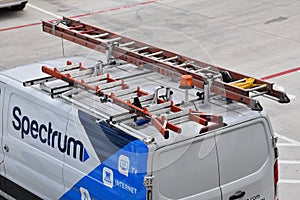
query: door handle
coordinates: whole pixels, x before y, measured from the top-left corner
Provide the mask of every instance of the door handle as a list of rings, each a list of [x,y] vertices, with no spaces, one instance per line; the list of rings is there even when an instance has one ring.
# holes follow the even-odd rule
[[[235,194],[229,197],[229,200],[234,200],[239,199],[245,196],[246,192],[244,191],[237,191]]]

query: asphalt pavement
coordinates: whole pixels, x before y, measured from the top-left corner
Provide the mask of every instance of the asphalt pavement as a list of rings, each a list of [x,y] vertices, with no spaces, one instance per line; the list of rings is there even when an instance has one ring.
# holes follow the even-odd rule
[[[269,113],[275,131],[279,136],[280,162],[280,180],[279,197],[283,200],[300,200],[300,136],[299,132],[300,102],[300,0],[233,0],[229,1],[215,0],[126,0],[122,1],[112,0],[85,0],[81,1],[73,0],[64,1],[54,0],[31,0],[23,11],[14,12],[7,9],[0,9],[0,71],[18,66],[58,57],[78,55],[97,56],[97,52],[57,38],[42,32],[41,27],[41,20],[54,20],[65,16],[74,18],[114,32],[200,60],[253,76],[265,79],[276,84],[278,88],[285,89],[291,100],[289,104],[283,105],[273,101],[260,98],[265,111]]]

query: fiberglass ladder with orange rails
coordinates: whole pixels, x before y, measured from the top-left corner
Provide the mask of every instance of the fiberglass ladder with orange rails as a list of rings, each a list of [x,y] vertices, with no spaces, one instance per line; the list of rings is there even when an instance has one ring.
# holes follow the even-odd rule
[[[222,116],[212,115],[179,106],[174,104],[173,101],[159,97],[155,94],[150,94],[144,91],[138,86],[135,88],[129,88],[125,81],[127,77],[119,80],[113,78],[108,74],[100,74],[98,68],[86,68],[81,65],[83,64],[74,65],[68,61],[67,66],[59,68],[50,68],[46,66],[42,66],[42,71],[50,76],[45,77],[24,82],[23,86],[30,86],[38,84],[45,90],[49,92],[54,97],[60,97],[77,105],[82,108],[87,108],[89,106],[83,105],[73,97],[77,95],[81,92],[87,92],[88,95],[96,96],[101,103],[111,102],[127,110],[112,116],[106,117],[106,121],[112,125],[119,124],[126,120],[132,120],[138,127],[150,123],[160,132],[165,139],[169,138],[169,130],[179,134],[181,130],[180,124],[189,121],[193,121],[202,125],[200,132],[201,133],[221,127],[225,125]],[[56,80],[61,80],[68,84],[50,87],[44,84]],[[145,73],[135,74],[136,79],[137,78]],[[96,114],[97,114],[97,111],[91,111],[91,109],[86,109]],[[166,90],[167,92],[171,90]]]
[[[122,36],[106,30],[64,17],[63,20],[54,23],[43,21],[42,25],[43,31],[92,49],[107,54],[107,63],[109,64],[121,59],[127,63],[131,63],[142,68],[145,67],[169,77],[176,76],[175,74],[190,75],[193,79],[193,86],[201,89],[208,90],[207,94],[204,98],[208,98],[210,92],[247,105],[252,109],[259,111],[263,109],[258,100],[253,97],[262,96],[269,97],[276,100],[280,103],[286,103],[291,102],[285,92],[275,90],[272,83],[267,82],[263,80],[257,79],[223,68],[215,66],[199,61],[159,48]]]

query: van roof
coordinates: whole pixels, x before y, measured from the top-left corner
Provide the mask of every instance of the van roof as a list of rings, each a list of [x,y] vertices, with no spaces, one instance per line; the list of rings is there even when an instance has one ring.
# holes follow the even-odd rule
[[[196,120],[191,120],[191,115],[190,110],[196,113],[195,116],[201,115],[205,113],[213,115],[222,116],[224,125],[229,126],[261,116],[263,112],[253,111],[245,105],[237,102],[228,103],[226,99],[217,95],[210,97],[209,103],[204,104],[197,94],[200,90],[196,88],[186,89],[179,88],[179,80],[175,81],[168,77],[152,71],[142,70],[138,69],[138,67],[131,64],[124,64],[120,66],[110,66],[104,67],[104,74],[108,73],[112,77],[118,80],[125,78],[127,89],[139,87],[146,93],[153,94],[156,88],[163,86],[165,88],[158,91],[158,96],[165,95],[167,86],[171,89],[173,93],[172,103],[183,110],[188,110],[186,113],[188,117],[182,115],[173,120],[171,126],[176,126],[180,127],[180,131],[176,132],[173,128],[169,129],[169,139],[164,138],[153,122],[145,121],[139,114],[138,117],[123,106],[118,106],[109,100],[101,103],[100,98],[86,91],[80,93],[76,95],[72,95],[72,100],[81,103],[77,105],[86,105],[86,111],[94,114],[100,119],[110,119],[117,116],[122,120],[117,121],[114,125],[120,128],[124,131],[140,139],[148,142],[154,140],[159,146],[172,142],[188,138],[197,136],[205,126]],[[52,68],[66,65],[66,61],[70,60],[74,63],[82,62],[84,67],[94,66],[99,59],[104,61],[105,55],[97,55],[97,59],[85,56],[69,57],[60,58],[51,60],[38,62],[31,64],[18,67],[0,72],[3,75],[20,83],[20,87],[23,87],[22,83],[29,80],[40,78],[48,76],[41,71],[41,66],[45,66]],[[151,118],[159,117],[165,128],[167,120],[163,121],[162,119],[168,119],[168,115],[173,111],[164,111],[165,108],[158,108],[151,113]],[[38,86],[33,86],[40,91],[30,95],[50,95],[43,90]],[[50,83],[44,83],[49,87],[51,87],[64,84],[61,80]],[[71,101],[66,101],[59,98],[52,101],[61,101],[71,105]],[[116,93],[122,89],[115,87],[110,90]],[[208,128],[206,132],[211,129],[212,122],[208,122]],[[153,102],[147,105],[147,109],[151,110]],[[56,105],[50,101],[49,104]],[[133,96],[128,95],[127,99]],[[80,109],[85,110],[82,106]]]

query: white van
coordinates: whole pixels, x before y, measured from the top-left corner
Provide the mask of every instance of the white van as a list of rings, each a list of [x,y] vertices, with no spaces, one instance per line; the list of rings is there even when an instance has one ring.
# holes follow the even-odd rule
[[[276,200],[278,171],[276,140],[267,114],[263,111],[254,111],[242,104],[236,102],[228,103],[225,99],[218,96],[211,97],[208,103],[204,104],[197,94],[197,88],[187,89],[179,88],[177,82],[154,71],[137,69],[135,65],[109,66],[103,69],[103,75],[95,75],[94,68],[84,68],[85,64],[93,63],[94,60],[74,56],[72,64],[65,58],[36,63],[0,72],[0,135],[1,139],[0,164],[1,173],[0,182],[1,195],[9,199],[77,199],[88,200],[93,199],[112,200],[167,200],[171,199],[198,200]],[[84,86],[91,85],[92,79],[102,80],[98,86],[102,91],[107,90],[106,95],[87,90]],[[157,120],[162,122],[163,130],[157,128]],[[63,80],[55,79],[58,72]],[[129,90],[136,92],[136,96],[129,94]],[[44,72],[49,72],[50,76],[41,72],[41,67]],[[73,81],[80,76],[81,82]],[[86,78],[92,73],[93,77]],[[85,60],[83,64],[77,62]]]

